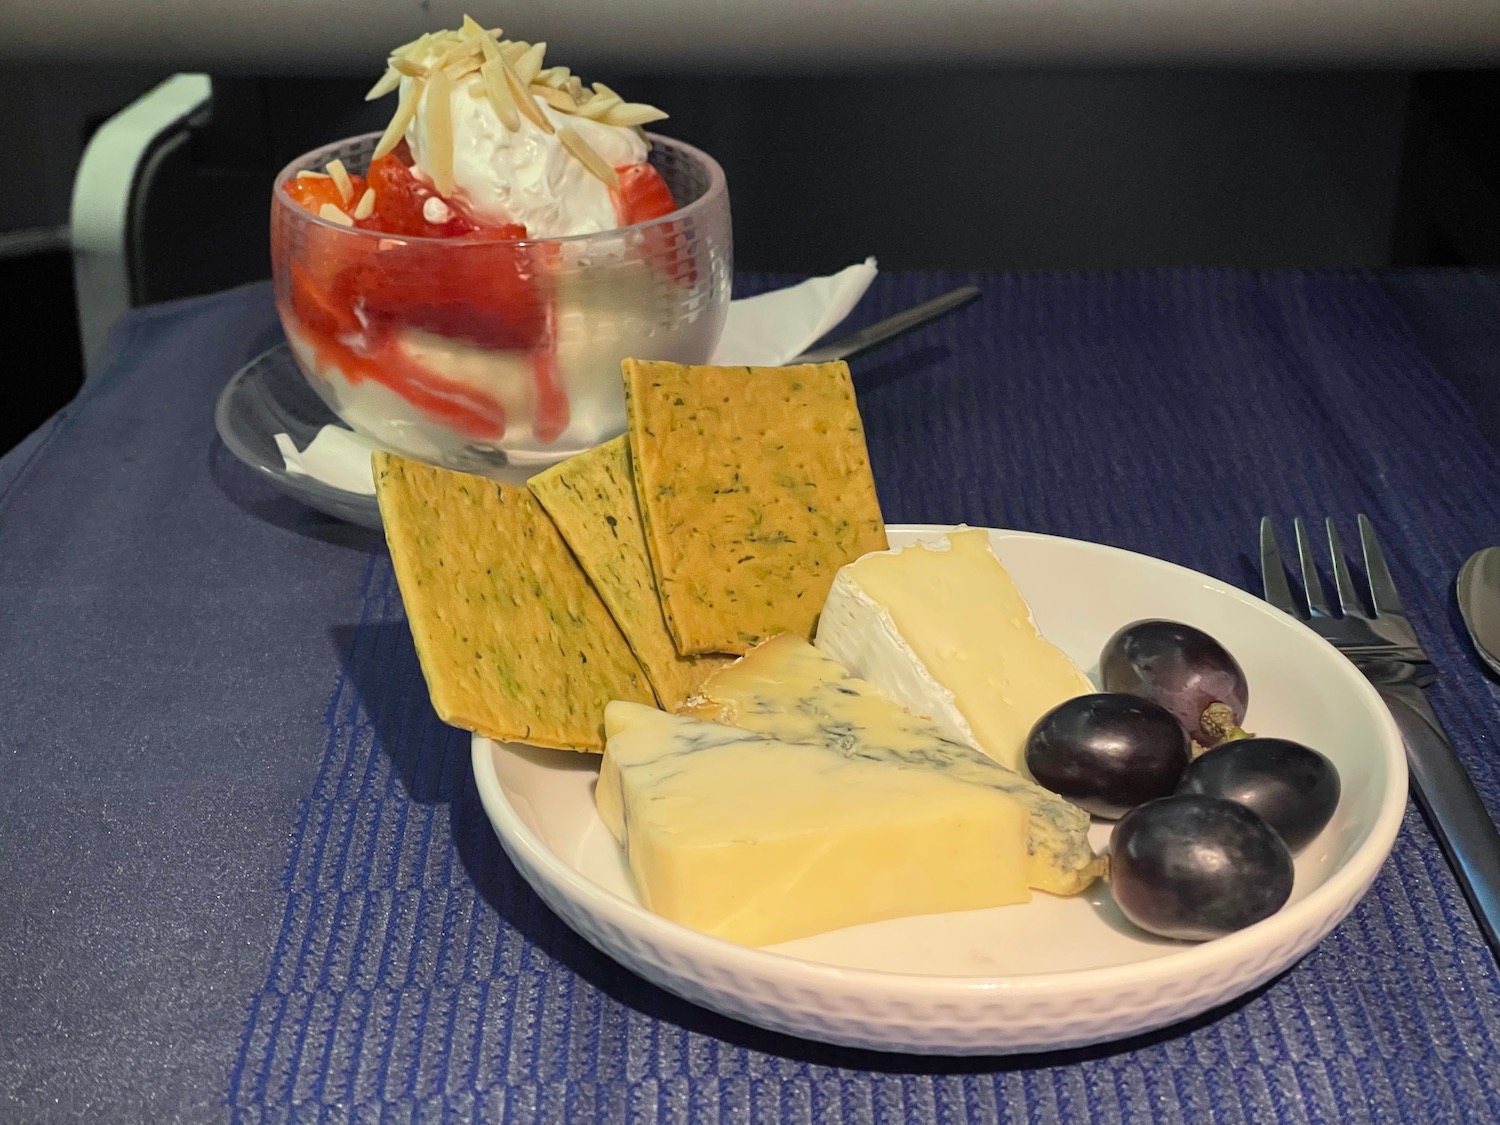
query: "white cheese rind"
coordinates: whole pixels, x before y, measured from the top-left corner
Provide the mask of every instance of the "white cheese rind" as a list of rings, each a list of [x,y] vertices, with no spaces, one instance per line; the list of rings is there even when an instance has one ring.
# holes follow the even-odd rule
[[[817,744],[791,742],[620,701],[606,707],[607,746],[595,799],[607,824],[620,827],[635,888],[649,909],[683,925],[742,944],[763,946],[848,926],[910,915],[984,908],[1028,901],[1025,870],[1028,811],[1005,793],[957,779],[927,765],[846,755]]]
[[[837,574],[820,616],[816,639],[817,648],[842,665],[857,672],[902,707],[933,722],[946,737],[983,751],[952,693],[934,677],[903,637],[890,613],[863,590],[846,565]]]
[[[816,646],[916,713],[927,716],[949,737],[977,747],[1008,768],[1025,774],[1024,747],[1030,728],[1041,715],[1068,698],[1094,691],[1084,672],[1038,631],[1031,611],[990,546],[987,531],[958,528],[934,545],[918,544],[864,556],[839,571],[819,622]]]

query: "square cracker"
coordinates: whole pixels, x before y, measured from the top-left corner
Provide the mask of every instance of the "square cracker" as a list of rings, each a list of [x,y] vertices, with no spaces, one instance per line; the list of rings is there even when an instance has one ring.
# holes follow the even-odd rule
[[[528,490],[378,452],[372,456],[378,499],[394,569],[433,706],[442,721],[489,737],[563,749],[603,752],[603,708],[613,698],[649,704],[655,702],[647,678],[616,624],[549,517]]]
[[[643,531],[631,471],[627,437],[621,436],[551,467],[529,480],[527,484],[555,523],[602,598],[646,672],[661,706],[671,710],[691,695],[714,670],[733,659],[727,656],[684,656],[679,653],[665,623]]]
[[[720,367],[626,360],[623,365],[634,478],[664,615],[681,653],[742,652],[782,631],[809,638],[837,569],[864,554],[888,547],[850,374],[844,362],[774,368]]]

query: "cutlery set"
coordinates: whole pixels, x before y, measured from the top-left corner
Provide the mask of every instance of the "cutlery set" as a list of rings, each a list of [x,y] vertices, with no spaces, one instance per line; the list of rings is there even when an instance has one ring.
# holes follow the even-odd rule
[[[1316,551],[1301,517],[1292,522],[1303,595],[1300,601],[1293,592],[1270,518],[1261,519],[1260,552],[1263,598],[1273,606],[1297,618],[1344,654],[1373,683],[1396,722],[1405,743],[1413,793],[1426,816],[1492,950],[1500,957],[1500,835],[1424,692],[1436,678],[1436,670],[1405,614],[1372,523],[1362,513],[1357,520],[1365,582],[1357,587],[1333,519],[1325,521],[1328,557],[1338,611],[1334,613],[1325,597]],[[1459,579],[1459,604],[1479,652],[1492,667],[1498,666],[1485,640],[1496,635],[1500,617],[1500,602],[1492,592],[1500,575],[1500,550],[1492,548],[1469,559]]]

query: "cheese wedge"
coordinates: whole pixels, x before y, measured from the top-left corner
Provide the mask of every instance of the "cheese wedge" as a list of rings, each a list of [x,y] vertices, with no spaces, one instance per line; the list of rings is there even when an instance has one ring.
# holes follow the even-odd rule
[[[1007,768],[1025,774],[1024,743],[1034,722],[1058,703],[1095,690],[1081,668],[1041,635],[1020,592],[991,549],[986,531],[960,528],[933,545],[921,544],[867,555],[839,570],[819,619],[816,647],[916,714],[928,716],[946,736],[978,748]]]
[[[677,713],[743,728],[789,742],[817,743],[845,756],[899,762],[941,771],[951,777],[1006,793],[1029,811],[1026,876],[1029,887],[1065,896],[1083,891],[1102,873],[1103,863],[1087,841],[1091,820],[1085,811],[1001,765],[969,745],[946,737],[934,724],[911,713],[799,637],[786,633],[759,645],[740,660],[715,672]]]
[[[792,743],[721,724],[707,723],[622,701],[605,708],[607,740],[596,796],[602,818],[623,841],[633,879],[644,906],[674,922],[744,945],[767,945],[849,926],[910,915],[984,908],[1028,901],[1025,866],[1028,814],[1024,804],[995,789],[958,780],[940,769],[892,758],[853,757],[814,743]]]

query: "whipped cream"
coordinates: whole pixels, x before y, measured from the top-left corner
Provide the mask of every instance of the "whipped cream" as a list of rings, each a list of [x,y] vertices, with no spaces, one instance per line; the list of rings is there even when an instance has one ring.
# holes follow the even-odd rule
[[[620,224],[609,188],[563,147],[556,132],[549,134],[525,117],[514,133],[503,125],[487,98],[471,94],[460,82],[451,91],[452,171],[455,194],[474,217],[489,224],[522,223],[532,237],[563,237],[616,229]],[[634,128],[607,124],[538,104],[556,131],[569,126],[613,168],[645,161],[650,145]],[[424,158],[429,151],[426,131],[428,90],[424,90],[421,103],[405,133],[417,173],[430,184],[433,178],[424,170]]]

